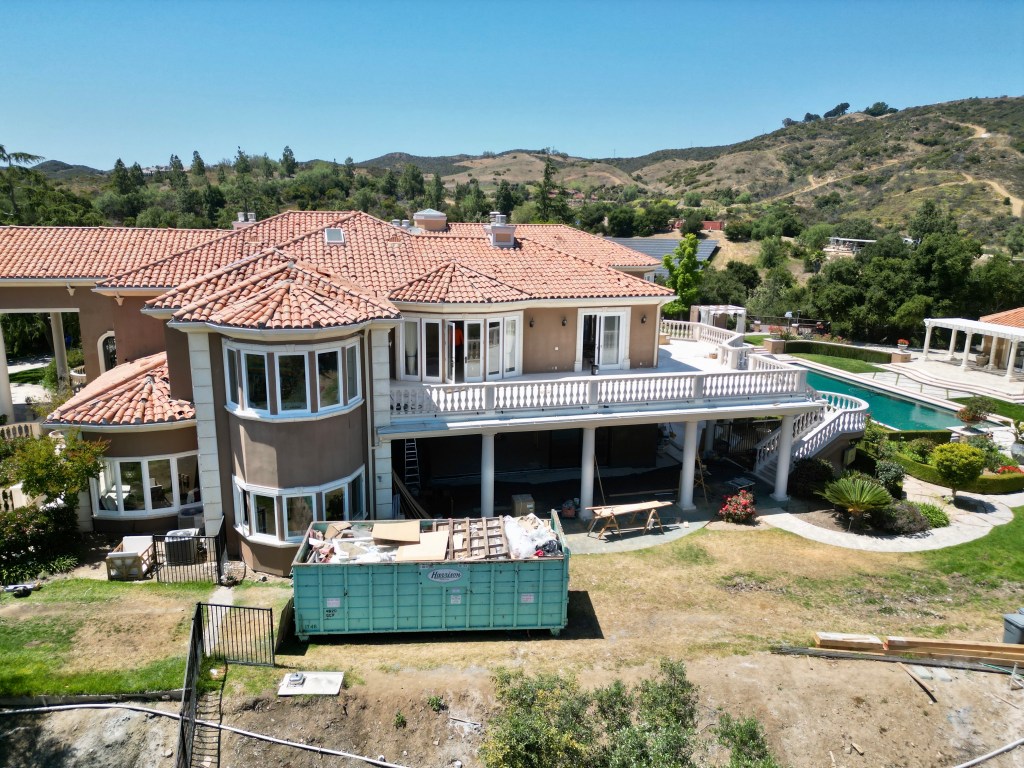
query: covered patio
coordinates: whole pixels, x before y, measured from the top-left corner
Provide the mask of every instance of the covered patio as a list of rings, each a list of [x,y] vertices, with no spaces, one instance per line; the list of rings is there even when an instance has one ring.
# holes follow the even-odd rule
[[[1024,353],[1024,327],[1017,327],[987,320],[974,320],[959,318],[929,318],[924,321],[926,330],[921,361],[930,361],[932,333],[936,328],[950,331],[950,341],[947,349],[938,352],[938,356],[932,359],[957,365],[964,373],[969,369],[983,371],[1003,378],[1007,383],[1016,380],[1021,370],[1020,358]]]

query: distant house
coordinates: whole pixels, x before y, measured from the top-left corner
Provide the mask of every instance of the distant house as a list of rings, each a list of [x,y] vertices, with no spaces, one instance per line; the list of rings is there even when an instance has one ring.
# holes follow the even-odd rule
[[[723,231],[725,227],[725,220],[707,220],[702,222],[702,230],[709,231]]]

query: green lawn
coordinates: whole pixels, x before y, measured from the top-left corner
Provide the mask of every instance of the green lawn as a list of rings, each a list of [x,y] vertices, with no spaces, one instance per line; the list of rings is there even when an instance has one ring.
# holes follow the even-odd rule
[[[744,336],[744,342],[757,346],[761,345],[763,341],[769,335],[765,334],[748,334]]]
[[[41,384],[43,380],[45,372],[45,367],[27,369],[10,373],[10,379],[11,383],[22,384]]]
[[[987,398],[994,404],[993,413],[1015,420],[1024,420],[1024,405],[1012,403],[994,398]],[[971,398],[952,398],[954,402],[964,404]]]
[[[802,353],[791,353],[792,356],[835,368],[851,373],[868,373],[881,372],[884,370],[877,366],[857,359],[836,357],[816,354]]]
[[[1014,508],[1014,520],[1009,524],[995,527],[984,537],[961,545],[945,549],[926,552],[921,555],[930,568],[947,575],[958,574],[979,585],[996,586],[1005,580],[1020,583],[1024,576],[1024,507]]]

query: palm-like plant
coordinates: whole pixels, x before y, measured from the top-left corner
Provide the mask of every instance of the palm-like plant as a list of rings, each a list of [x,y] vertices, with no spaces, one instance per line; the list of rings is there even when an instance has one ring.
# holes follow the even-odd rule
[[[818,494],[836,506],[845,509],[850,516],[850,528],[855,520],[859,523],[865,513],[888,506],[893,500],[891,495],[881,486],[864,479],[856,478],[842,478],[827,485],[824,491]]]

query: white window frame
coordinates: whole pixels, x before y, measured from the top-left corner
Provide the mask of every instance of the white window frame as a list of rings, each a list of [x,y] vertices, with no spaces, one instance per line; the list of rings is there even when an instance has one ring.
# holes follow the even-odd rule
[[[341,357],[343,358],[344,370],[344,405],[351,407],[362,401],[362,389],[361,380],[362,366],[360,349],[358,343],[354,344],[346,344],[341,347]],[[350,369],[349,353],[354,352],[355,375],[352,379],[355,385],[355,393],[349,393]]]
[[[316,388],[318,413],[329,412],[342,409],[346,406],[344,387],[344,365],[342,349],[334,347],[315,351],[316,367]],[[337,374],[338,402],[324,404],[321,400],[319,363],[320,355],[335,354],[337,361]]]
[[[311,509],[313,522],[319,520],[318,512],[321,506],[318,502],[318,494],[314,492],[297,492],[290,490],[289,492],[281,494],[281,512],[283,529],[279,538],[284,541],[293,542],[301,542],[306,532],[305,530],[295,536],[289,536],[289,520],[288,503],[289,499],[298,498],[306,498],[312,500]]]
[[[265,416],[270,415],[270,407],[269,366],[268,353],[264,350],[248,350],[242,349],[240,355],[242,378],[242,403],[238,405],[242,411]],[[263,409],[251,407],[249,399],[249,377],[247,356],[262,356],[264,363],[264,376],[267,401],[267,408]]]
[[[405,315],[395,334],[395,367],[398,381],[421,381],[425,383],[454,383],[447,380],[447,366],[449,358],[449,341],[447,329],[450,322],[462,322],[465,335],[465,322],[480,322],[482,327],[481,380],[488,381],[515,378],[522,375],[522,363],[524,344],[524,312],[479,315],[475,314],[443,315]],[[428,322],[440,323],[440,374],[438,378],[426,376],[425,354]],[[500,324],[500,372],[497,376],[488,374],[489,359],[488,328],[492,321]],[[406,323],[415,323],[417,338],[417,372],[414,376],[405,372],[405,339],[407,332]],[[505,368],[505,350],[507,342],[507,322],[514,319],[516,326],[515,369],[508,373]]]
[[[116,339],[115,331],[111,330],[102,334],[96,341],[100,372],[103,373],[110,370],[105,363],[104,343],[107,339],[112,337]],[[115,358],[115,366],[117,364]]]
[[[179,459],[195,457],[198,465],[198,451],[188,451],[179,453],[129,457],[104,457],[101,461],[113,468],[113,486],[117,503],[117,510],[101,509],[100,500],[104,494],[97,477],[90,480],[93,515],[102,518],[133,518],[156,517],[175,515],[181,510],[198,507],[203,502],[183,503],[178,482],[179,475],[178,466]],[[149,466],[149,461],[170,460],[172,496],[172,506],[154,508],[148,490],[152,487]],[[144,505],[142,509],[124,510],[124,491],[121,476],[121,464],[139,462],[142,468],[142,482],[144,490]]]
[[[238,402],[242,388],[242,369],[241,356],[239,350],[224,345],[225,400],[228,405],[236,409],[241,407],[241,403]],[[230,375],[231,367],[231,360],[234,360],[235,376],[236,379],[233,387]]]
[[[365,481],[365,467],[361,467],[350,475],[338,481],[322,486],[320,490],[320,495],[322,499],[322,514],[326,516],[326,494],[345,487],[344,520],[352,520],[352,511],[351,507],[352,497],[351,488],[358,482],[361,492],[361,497],[363,501],[363,517],[357,518],[359,520],[369,519],[369,512],[367,508]]]
[[[311,408],[309,366],[309,352],[280,352],[274,354],[277,403],[277,414],[284,416],[308,415],[312,413]],[[282,357],[302,357],[305,385],[304,391],[305,399],[305,407],[293,409],[285,409],[283,405],[280,361]],[[317,394],[319,395],[319,388]]]

